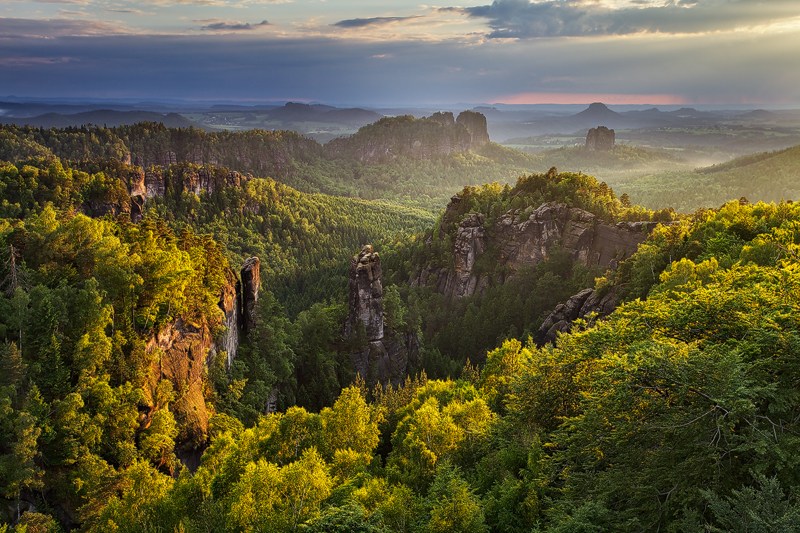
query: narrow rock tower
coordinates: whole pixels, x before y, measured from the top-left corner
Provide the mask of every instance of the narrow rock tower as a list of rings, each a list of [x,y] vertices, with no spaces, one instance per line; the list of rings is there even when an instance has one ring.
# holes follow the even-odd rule
[[[364,378],[369,385],[388,382],[399,383],[407,374],[410,359],[414,362],[418,357],[419,348],[416,333],[396,332],[385,326],[384,317],[382,275],[380,257],[371,245],[365,245],[359,254],[352,258],[349,273],[349,301],[348,314],[344,329],[344,337],[353,346],[350,355],[354,370]]]

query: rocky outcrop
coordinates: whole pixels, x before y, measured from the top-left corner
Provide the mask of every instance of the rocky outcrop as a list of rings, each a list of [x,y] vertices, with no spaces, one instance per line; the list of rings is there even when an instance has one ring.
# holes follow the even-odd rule
[[[602,126],[597,126],[599,127],[589,129],[586,137],[585,148],[594,151],[608,151],[613,149],[615,145],[615,130]]]
[[[591,317],[595,319],[607,316],[620,304],[619,292],[616,287],[601,291],[590,288],[585,289],[569,298],[566,302],[557,306],[544,321],[534,337],[538,346],[542,346],[548,343],[555,343],[558,333],[565,333],[571,330],[573,322],[579,318],[584,319]]]
[[[474,294],[478,288],[479,277],[476,268],[476,261],[484,252],[486,248],[486,231],[484,227],[484,215],[475,213],[471,213],[462,221],[457,230],[453,251],[453,268],[448,274],[443,289],[444,293],[461,297],[468,294]]]
[[[143,185],[136,183],[136,193],[146,199],[163,197],[168,193],[178,195],[187,192],[199,195],[203,193],[211,194],[226,187],[239,188],[250,177],[236,172],[210,166],[179,165],[166,170],[161,167],[150,167],[143,172]],[[131,197],[135,193],[131,191]]]
[[[633,223],[623,222],[611,225],[600,220],[593,214],[580,208],[572,208],[560,203],[548,202],[540,206],[530,214],[510,212],[501,217],[495,227],[495,237],[499,242],[500,256],[498,260],[512,272],[524,266],[532,266],[546,259],[554,249],[559,249],[570,253],[575,260],[586,266],[613,267],[620,260],[630,256],[647,236],[655,223]]]
[[[547,259],[557,250],[568,253],[575,261],[588,267],[615,268],[617,263],[631,255],[656,224],[649,222],[623,222],[615,224],[606,223],[590,212],[549,201],[534,210],[511,210],[500,216],[494,224],[487,225],[484,215],[476,213],[463,215],[455,230],[452,253],[452,265],[447,267],[426,265],[411,279],[412,284],[432,287],[451,298],[461,298],[478,293],[491,283],[502,283],[506,277],[511,276],[522,268],[534,266]],[[460,197],[454,197],[442,220],[458,220]],[[492,268],[476,268],[481,262]],[[443,231],[438,238],[444,239]],[[434,245],[431,239],[427,245]],[[492,254],[486,257],[487,250]]]
[[[246,259],[241,270],[240,309],[240,328],[246,334],[255,324],[255,306],[258,299],[258,293],[260,289],[260,261],[258,257],[253,257]]]
[[[353,158],[368,164],[386,162],[401,157],[424,159],[466,152],[490,142],[485,117],[478,112],[464,111],[455,120],[451,112],[437,112],[430,117],[418,119],[410,115],[384,118],[373,124],[361,128],[356,134],[349,137],[334,139],[325,145],[325,150],[329,156]]]
[[[398,384],[404,379],[408,372],[409,366],[417,363],[419,352],[419,341],[414,333],[392,331],[385,323],[384,317],[382,275],[380,257],[371,245],[365,245],[359,254],[352,258],[350,267],[349,280],[348,316],[344,328],[344,337],[354,349],[350,355],[354,370],[363,377],[370,386],[378,382]]]
[[[349,282],[349,310],[348,319],[345,329],[345,336],[352,337],[359,334],[359,328],[363,327],[365,338],[368,342],[381,341],[384,336],[384,331],[382,274],[380,258],[371,245],[365,245],[359,254],[351,259]]]

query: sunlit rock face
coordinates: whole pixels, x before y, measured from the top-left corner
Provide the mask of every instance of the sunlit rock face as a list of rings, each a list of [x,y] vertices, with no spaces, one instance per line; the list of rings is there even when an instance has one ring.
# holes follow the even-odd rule
[[[216,334],[219,317],[203,317],[195,321],[179,317],[162,327],[150,338],[145,347],[145,352],[152,361],[145,393],[146,409],[142,416],[141,424],[146,427],[159,406],[158,383],[166,379],[172,383],[176,396],[170,407],[182,429],[177,441],[186,449],[198,449],[206,443],[210,410],[206,403],[204,389],[208,365],[224,351],[228,368],[236,357],[241,337],[255,324],[255,308],[260,288],[260,259],[252,256],[245,261],[240,271],[241,280],[232,269],[226,273],[226,282],[222,288],[218,305],[221,311],[222,331]]]

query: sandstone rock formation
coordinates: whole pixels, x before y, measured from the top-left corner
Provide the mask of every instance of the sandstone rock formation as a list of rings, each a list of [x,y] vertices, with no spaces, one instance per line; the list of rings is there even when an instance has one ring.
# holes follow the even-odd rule
[[[382,273],[379,254],[373,250],[372,245],[365,245],[359,254],[352,258],[350,267],[349,288],[349,306],[348,315],[344,328],[344,336],[354,347],[351,357],[354,369],[370,385],[380,382],[397,384],[406,376],[410,364],[415,364],[419,354],[419,342],[415,334],[391,331],[386,325],[384,319]]]
[[[146,345],[145,351],[152,359],[149,380],[145,390],[147,409],[141,421],[143,427],[147,426],[159,403],[158,392],[158,382],[165,379],[171,381],[177,398],[170,407],[183,430],[177,440],[190,448],[200,448],[205,442],[208,428],[209,410],[205,402],[204,389],[206,367],[223,349],[226,354],[226,364],[229,368],[237,353],[241,335],[251,328],[255,319],[255,306],[260,286],[260,259],[252,256],[245,261],[241,271],[241,281],[237,280],[236,272],[228,271],[218,304],[222,312],[225,329],[216,339],[212,332],[212,324],[206,321],[195,323],[179,317],[156,332]]]
[[[490,141],[488,133],[486,117],[481,113],[473,111],[462,111],[456,120],[457,124],[463,125],[470,134],[471,147],[478,147],[484,145]]]
[[[359,327],[363,326],[365,331],[365,337],[368,342],[380,341],[384,338],[383,296],[381,264],[379,254],[373,250],[372,245],[365,245],[359,254],[351,259],[349,286],[349,313],[345,333],[348,337],[358,334]]]
[[[592,128],[588,131],[585,144],[586,149],[596,151],[608,151],[613,149],[615,145],[615,131],[604,126],[599,126],[596,128]]]
[[[566,302],[557,306],[544,321],[535,336],[535,342],[540,346],[550,343],[555,343],[558,333],[570,332],[573,321],[579,318],[585,318],[593,314],[594,318],[601,318],[610,314],[619,304],[619,295],[616,286],[602,292],[589,288],[583,290],[569,298]]]
[[[470,213],[463,216],[457,225],[452,254],[452,267],[426,265],[412,279],[412,284],[434,287],[439,292],[453,298],[460,298],[478,293],[491,283],[501,283],[505,280],[497,276],[511,276],[523,267],[531,267],[549,258],[556,249],[567,252],[580,264],[602,268],[615,267],[617,262],[631,255],[656,224],[649,222],[629,222],[610,224],[601,221],[593,214],[578,208],[571,208],[564,204],[547,202],[531,212],[517,209],[506,212],[493,224],[488,226],[482,214]],[[444,220],[458,218],[457,211],[460,198],[454,197],[444,216]],[[481,259],[492,266],[485,273],[475,266]],[[492,249],[492,257],[484,257],[486,251]]]
[[[230,367],[238,352],[240,327],[239,320],[241,313],[240,309],[241,293],[241,283],[237,280],[234,272],[229,270],[226,277],[227,281],[224,287],[218,304],[223,313],[223,320],[224,330],[214,348],[215,351],[224,350],[226,355],[226,368]]]
[[[366,163],[376,163],[390,161],[398,157],[407,157],[419,159],[443,156],[455,153],[462,153],[481,146],[489,142],[486,120],[482,114],[470,111],[464,111],[455,120],[451,112],[438,112],[427,118],[417,119],[410,115],[384,118],[373,124],[364,127],[350,137],[334,139],[325,145],[325,151],[332,157],[351,157]]]
[[[205,166],[180,165],[171,169],[167,173],[163,167],[151,167],[144,171],[143,186],[136,184],[136,193],[146,199],[164,197],[169,190],[174,194],[180,195],[185,192],[190,192],[198,195],[203,192],[212,193],[225,187],[240,187],[249,177],[234,171],[227,171],[220,168]],[[135,194],[132,189],[131,196]]]
[[[94,191],[84,199],[82,211],[89,216],[95,217],[107,215],[129,214],[132,221],[137,222],[142,219],[144,204],[148,199],[161,198],[169,194],[180,195],[187,192],[197,195],[204,193],[210,194],[227,187],[238,188],[251,177],[237,172],[215,167],[179,164],[167,169],[160,167],[149,167],[146,171],[139,167],[126,167],[120,176],[121,182],[118,188],[101,189]]]
[[[198,324],[186,322],[183,318],[179,318],[155,334],[146,345],[146,352],[152,356],[150,379],[144,390],[150,414],[154,412],[158,403],[157,393],[159,381],[166,379],[172,382],[175,398],[170,407],[182,431],[176,440],[194,448],[202,446],[206,442],[209,414],[204,395],[204,375],[208,357],[211,352],[214,340],[208,324],[202,323]]]

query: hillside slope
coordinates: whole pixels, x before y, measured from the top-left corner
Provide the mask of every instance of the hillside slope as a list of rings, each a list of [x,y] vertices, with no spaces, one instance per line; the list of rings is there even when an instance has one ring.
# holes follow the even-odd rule
[[[752,201],[774,202],[800,199],[800,145],[784,150],[755,154],[738,158],[726,163],[689,171],[661,172],[628,179],[621,179],[615,183],[615,189],[620,193],[627,193],[633,202],[652,208],[671,206],[680,211],[689,212],[702,207],[718,207],[729,200],[744,197]]]
[[[439,114],[427,119],[404,117],[387,118],[363,128],[361,133],[325,146],[293,132],[256,130],[237,132],[207,132],[194,128],[169,128],[157,123],[144,123],[113,128],[95,127],[49,129],[9,126],[0,126],[0,160],[17,161],[33,157],[58,158],[71,162],[110,160],[142,167],[165,166],[178,163],[224,166],[236,171],[275,179],[304,192],[315,192],[372,199],[394,200],[430,209],[437,209],[455,192],[466,184],[477,184],[492,180],[511,181],[526,169],[528,158],[524,155],[489,143],[483,115],[464,112],[457,124],[451,114]]]

